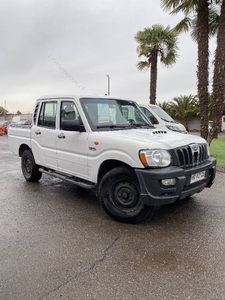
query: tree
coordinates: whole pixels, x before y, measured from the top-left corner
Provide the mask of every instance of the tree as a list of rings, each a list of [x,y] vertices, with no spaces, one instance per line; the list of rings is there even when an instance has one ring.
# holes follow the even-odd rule
[[[177,42],[177,34],[171,30],[169,26],[165,28],[160,24],[156,24],[150,28],[146,28],[142,31],[138,31],[136,35],[135,34],[135,39],[139,45],[137,48],[138,58],[143,56],[147,59],[144,61],[139,61],[137,65],[139,70],[150,69],[150,95],[149,99],[151,104],[156,104],[157,71],[158,57],[164,66],[169,66],[175,63],[177,59],[177,49],[178,51]]]
[[[198,101],[197,96],[190,95],[188,96],[181,96],[173,98],[173,101],[169,102],[170,103],[170,107],[169,109],[170,115],[178,120],[179,120],[179,122],[183,124],[188,131],[188,121],[194,116],[198,114],[199,110]]]
[[[201,0],[161,0],[162,6],[164,9],[168,10],[172,9],[171,13],[175,14],[181,11],[185,13],[185,19],[176,28],[181,30],[183,25],[183,30],[187,31],[194,23],[191,22],[189,16],[194,13],[196,17],[195,25],[197,25],[194,32],[192,36],[197,38],[198,48],[198,64],[197,68],[198,90],[198,94],[200,107],[201,117],[201,129],[200,127],[201,136],[206,139],[208,134],[208,91],[209,73],[208,69],[209,61],[209,49],[208,42],[210,30],[209,23],[213,27],[214,25],[214,33],[216,29],[216,25],[215,18],[213,20],[213,13],[209,15],[209,4],[215,1]],[[215,3],[219,3],[216,0]],[[216,15],[214,13],[214,18]]]
[[[4,115],[7,114],[8,111],[1,106],[0,107],[0,115]]]
[[[208,95],[208,101],[209,99],[208,104],[208,120],[210,120],[211,122],[212,118],[212,111],[213,101],[213,97],[212,93]]]
[[[213,79],[213,97],[214,101],[213,102],[212,114],[213,126],[211,130],[207,139],[209,144],[210,144],[213,138],[217,135],[219,126],[221,121],[221,117],[224,105],[225,97],[225,0],[222,0],[221,11],[219,20],[219,24],[217,36],[217,46],[215,56],[215,63]]]

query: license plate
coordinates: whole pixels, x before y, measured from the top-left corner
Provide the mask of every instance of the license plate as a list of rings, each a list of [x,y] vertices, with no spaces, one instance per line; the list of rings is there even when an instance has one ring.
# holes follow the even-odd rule
[[[204,179],[205,179],[205,171],[201,171],[203,172],[196,173],[192,175],[191,174],[190,184],[200,181]]]

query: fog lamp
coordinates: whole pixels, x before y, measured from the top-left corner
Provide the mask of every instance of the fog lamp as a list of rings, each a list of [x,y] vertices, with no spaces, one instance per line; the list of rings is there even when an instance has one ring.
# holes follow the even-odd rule
[[[164,179],[160,182],[162,182],[162,185],[167,186],[174,186],[176,183],[176,178],[171,178],[169,179]]]

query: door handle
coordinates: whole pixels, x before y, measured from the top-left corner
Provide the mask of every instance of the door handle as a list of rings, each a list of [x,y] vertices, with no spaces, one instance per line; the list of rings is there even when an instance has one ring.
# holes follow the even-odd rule
[[[41,131],[39,130],[37,131],[35,131],[36,136],[37,135],[40,135],[41,133]]]
[[[59,133],[58,138],[63,139],[65,139],[65,135],[64,134],[60,134]]]

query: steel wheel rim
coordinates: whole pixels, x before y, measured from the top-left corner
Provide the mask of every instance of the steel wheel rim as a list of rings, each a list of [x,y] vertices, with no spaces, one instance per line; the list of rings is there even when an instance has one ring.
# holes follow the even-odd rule
[[[31,174],[31,162],[29,158],[27,157],[26,156],[24,163],[24,169],[26,174],[29,175]]]
[[[118,181],[116,182],[115,182],[110,191],[110,202],[115,206],[121,210],[125,212],[133,211],[140,207],[141,202],[140,199],[140,195],[138,187],[136,185],[129,181]]]

